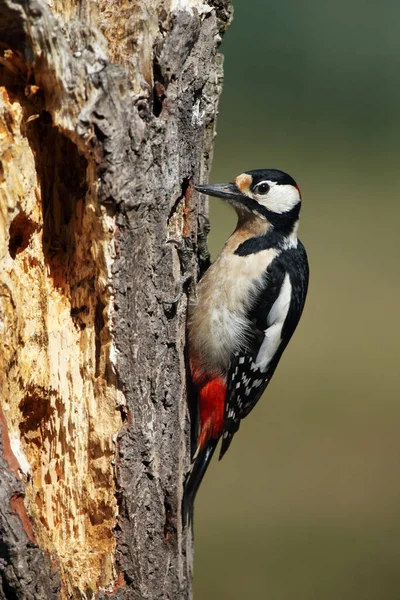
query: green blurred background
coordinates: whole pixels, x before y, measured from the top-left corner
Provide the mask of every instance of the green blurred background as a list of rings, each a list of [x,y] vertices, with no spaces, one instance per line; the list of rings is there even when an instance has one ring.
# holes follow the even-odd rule
[[[225,84],[220,110],[212,182],[224,182],[249,169],[274,167],[288,172],[297,180],[304,198],[300,236],[308,251],[311,270],[310,292],[302,320],[266,394],[242,426],[223,462],[214,460],[197,497],[195,527],[195,600],[400,600],[400,380],[399,357],[400,335],[399,300],[400,288],[398,235],[400,220],[399,200],[400,6],[399,2],[344,2],[235,0],[235,21],[224,38]],[[234,227],[234,214],[219,200],[211,199],[211,247],[214,257]]]

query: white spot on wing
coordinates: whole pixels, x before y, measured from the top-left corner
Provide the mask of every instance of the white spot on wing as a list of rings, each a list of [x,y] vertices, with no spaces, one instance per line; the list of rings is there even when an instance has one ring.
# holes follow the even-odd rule
[[[281,342],[281,337],[282,329],[290,307],[292,287],[290,281],[289,274],[286,274],[278,296],[269,313],[267,319],[267,323],[268,327],[265,331],[265,337],[262,343],[256,359],[256,364],[261,371],[264,372],[274,356]]]
[[[278,297],[272,306],[267,318],[267,324],[268,326],[281,323],[285,321],[289,308],[291,300],[291,296],[292,288],[289,275],[287,272],[286,274],[280,290]]]

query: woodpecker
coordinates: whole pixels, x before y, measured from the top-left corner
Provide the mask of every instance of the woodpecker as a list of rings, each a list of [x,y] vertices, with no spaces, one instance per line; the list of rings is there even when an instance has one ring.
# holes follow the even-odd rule
[[[238,220],[236,228],[225,244],[221,252],[199,282],[195,299],[191,303],[188,325],[189,356],[192,379],[197,392],[199,424],[197,447],[185,486],[183,505],[183,518],[190,521],[195,496],[218,442],[223,437],[219,459],[225,454],[243,418],[251,412],[269,383],[282,355],[301,317],[307,293],[309,273],[306,251],[297,236],[301,203],[301,192],[294,179],[284,172],[274,169],[246,171],[227,184],[203,185],[195,186],[197,191],[226,200],[236,211]]]

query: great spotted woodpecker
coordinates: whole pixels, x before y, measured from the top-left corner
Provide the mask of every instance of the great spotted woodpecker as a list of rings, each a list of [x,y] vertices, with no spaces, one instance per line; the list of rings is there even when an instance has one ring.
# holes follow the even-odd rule
[[[293,178],[278,169],[248,171],[238,176],[232,183],[196,186],[196,191],[224,199],[235,208],[238,219],[237,226],[214,263],[208,269],[198,285],[196,297],[191,306],[188,326],[190,369],[198,396],[199,426],[197,448],[185,487],[183,506],[184,520],[190,518],[196,493],[219,440],[222,435],[220,458],[225,454],[243,418],[249,414],[264,392],[297,325],[303,310],[307,291],[309,273],[306,251],[297,236],[301,203],[301,192]]]

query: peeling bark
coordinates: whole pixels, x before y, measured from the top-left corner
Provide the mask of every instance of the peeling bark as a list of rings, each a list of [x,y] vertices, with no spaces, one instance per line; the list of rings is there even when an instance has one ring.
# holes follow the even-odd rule
[[[184,477],[190,461],[190,427],[188,415],[185,354],[186,295],[208,259],[206,247],[207,209],[193,193],[193,181],[206,181],[210,165],[218,100],[222,83],[222,61],[217,49],[230,17],[229,0],[161,0],[136,3],[53,2],[0,0],[0,345],[1,434],[0,473],[0,599],[167,598],[174,600],[191,598],[192,544],[191,531],[182,531],[180,509]]]

